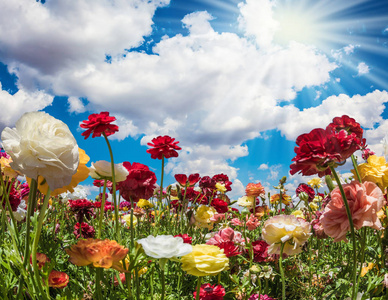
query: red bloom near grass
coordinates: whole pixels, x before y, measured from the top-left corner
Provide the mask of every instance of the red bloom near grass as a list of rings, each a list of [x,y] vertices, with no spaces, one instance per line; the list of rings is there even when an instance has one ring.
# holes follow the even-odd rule
[[[174,175],[174,176],[176,180],[181,186],[185,187],[186,185],[190,187],[194,186],[200,179],[200,175],[197,173],[193,174],[190,174],[188,178],[187,179],[187,175],[183,174],[178,174]]]
[[[88,120],[84,120],[80,127],[86,129],[88,129],[81,134],[86,140],[92,133],[92,138],[100,137],[104,132],[106,136],[109,136],[120,130],[119,129],[118,126],[111,123],[117,119],[113,116],[109,116],[109,112],[102,112],[99,114],[93,114],[89,115]]]
[[[226,213],[228,210],[228,203],[224,201],[223,200],[218,198],[214,198],[211,202],[211,206],[215,208],[218,213]]]
[[[222,249],[224,250],[224,254],[228,257],[236,256],[242,253],[243,252],[239,251],[239,247],[236,245],[235,245],[233,241],[225,241],[215,245]]]
[[[208,282],[207,284],[203,284],[201,285],[199,299],[202,300],[222,300],[225,295],[225,290],[222,285],[210,285]],[[196,299],[196,292],[194,292],[194,299]]]
[[[123,166],[127,169],[129,173],[125,181],[120,182],[117,184],[117,188],[120,192],[121,196],[129,202],[132,197],[132,200],[136,202],[140,199],[149,199],[153,194],[155,186],[157,179],[155,173],[149,170],[149,168],[145,165],[134,162],[131,166],[131,162],[123,162]]]
[[[52,270],[49,275],[48,278],[48,284],[50,287],[57,288],[62,288],[66,287],[69,282],[69,277],[66,273],[57,271],[56,270]]]
[[[172,137],[166,135],[164,136],[159,136],[153,139],[151,143],[147,143],[147,145],[151,146],[152,148],[146,150],[147,153],[151,154],[151,158],[154,159],[158,159],[174,157],[178,157],[178,154],[176,150],[181,150],[181,147],[180,147],[176,145],[180,142],[179,141],[175,141],[175,138],[170,138]]]
[[[180,237],[182,238],[184,243],[191,244],[192,244],[192,237],[191,237],[187,234],[179,234],[174,236],[175,237]]]
[[[266,260],[268,256],[268,250],[269,244],[267,243],[263,240],[260,240],[252,242],[252,244],[254,255],[254,261],[257,262],[262,262]]]
[[[94,227],[84,222],[82,223],[76,223],[74,226],[74,234],[77,239],[80,238],[80,231],[81,231],[81,236],[86,239],[89,238],[93,238],[95,234],[95,230]],[[81,230],[80,230],[80,226],[81,226]]]

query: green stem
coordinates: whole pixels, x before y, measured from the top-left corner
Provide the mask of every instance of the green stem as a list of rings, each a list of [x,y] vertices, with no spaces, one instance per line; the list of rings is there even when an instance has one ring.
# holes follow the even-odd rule
[[[99,239],[101,238],[102,228],[102,223],[104,216],[104,208],[106,200],[106,189],[107,181],[108,180],[104,179],[103,193],[102,196],[100,209],[100,213],[98,229],[97,238]]]
[[[199,300],[200,299],[200,295],[201,281],[202,277],[199,276],[197,282],[196,296],[196,300]]]
[[[357,269],[357,259],[356,244],[356,240],[353,221],[348,202],[343,188],[337,173],[336,172],[333,166],[330,166],[330,169],[338,185],[346,210],[349,222],[350,229],[351,233],[353,249],[353,260],[352,281],[353,284],[352,289],[352,300],[356,299],[356,287],[357,281],[356,279],[357,273],[356,274]]]
[[[167,259],[163,259],[163,258],[159,260],[160,270],[161,268],[161,281],[162,287],[161,296],[161,300],[164,300],[165,294],[165,265],[167,261]]]
[[[358,168],[357,162],[354,155],[352,153],[351,158],[353,164],[357,179],[361,184],[362,182],[362,180],[359,173]]]
[[[103,272],[102,268],[95,268],[96,271],[95,276],[95,281],[96,279],[95,286],[95,291],[96,299],[101,300],[103,299],[101,293],[101,286],[102,270]]]
[[[121,241],[121,236],[119,228],[118,208],[118,205],[116,197],[116,186],[115,171],[115,167],[114,163],[113,154],[109,141],[105,133],[103,131],[103,135],[106,141],[109,151],[111,161],[112,181],[112,196],[114,205],[115,217],[115,234],[117,242],[120,243]]]
[[[283,252],[285,244],[286,243],[281,243],[281,247],[279,261],[279,269],[281,274],[282,286],[282,300],[284,300],[286,299],[285,294],[285,279],[283,265]]]

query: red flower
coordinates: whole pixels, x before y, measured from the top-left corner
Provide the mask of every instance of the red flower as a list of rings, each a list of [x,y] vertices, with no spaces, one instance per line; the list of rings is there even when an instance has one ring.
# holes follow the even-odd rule
[[[228,176],[222,173],[221,174],[217,174],[212,177],[213,181],[214,179],[216,183],[220,183],[224,185],[227,191],[231,191],[232,190],[231,188],[232,182],[230,181],[229,180]]]
[[[296,190],[296,194],[299,198],[299,194],[303,192],[307,194],[308,198],[308,202],[310,202],[314,199],[315,195],[315,193],[313,189],[308,185],[304,183],[300,183]]]
[[[363,134],[363,130],[360,125],[360,124],[355,121],[356,120],[346,115],[341,116],[343,117],[335,117],[332,122],[327,126],[338,132],[344,130],[349,134],[354,133],[361,141]]]
[[[337,133],[333,131],[331,127],[326,128],[326,130],[320,128],[314,129],[309,133],[300,135],[296,141],[297,146],[294,150],[297,156],[291,160],[295,162],[290,165],[290,174],[293,175],[298,172],[299,172],[306,176],[318,174],[321,177],[331,173],[329,167],[343,162],[357,150],[360,148],[360,140],[355,133],[348,134],[344,129]]]
[[[265,261],[268,256],[268,250],[269,244],[268,244],[263,240],[260,240],[252,242],[252,244],[254,255],[254,261],[257,262],[261,262]]]
[[[52,270],[49,275],[48,278],[48,283],[49,287],[58,288],[62,288],[66,287],[69,281],[69,277],[66,273],[57,271],[56,270]]]
[[[182,238],[184,243],[192,244],[192,237],[191,237],[187,234],[180,234],[173,236],[176,237],[180,237]]]
[[[195,185],[200,179],[200,175],[197,173],[193,174],[190,174],[188,178],[187,179],[187,175],[183,174],[177,174],[174,176],[176,180],[180,185],[184,187],[186,185],[191,187]]]
[[[216,186],[216,180],[207,176],[203,176],[199,182],[199,186],[202,190],[205,195],[210,196],[214,193],[216,189],[215,184]]]
[[[175,138],[172,138],[166,135],[164,136],[159,136],[156,138],[152,139],[152,143],[146,143],[153,148],[147,149],[146,152],[150,154],[152,159],[158,159],[174,157],[178,157],[178,153],[174,150],[181,150],[181,147],[180,147],[176,145],[180,142],[179,141],[175,141]]]
[[[202,300],[222,300],[226,293],[225,290],[222,285],[211,285],[209,283],[205,284],[202,284],[200,290],[199,299]],[[193,294],[195,299],[197,294],[195,291]]]
[[[112,116],[109,116],[109,112],[102,112],[99,114],[93,114],[89,115],[88,120],[84,120],[80,127],[86,129],[88,129],[80,135],[85,136],[85,140],[89,137],[91,133],[93,133],[92,138],[101,136],[104,132],[106,136],[109,136],[120,130],[119,129],[118,126],[110,123],[116,120],[116,118]]]
[[[84,209],[91,208],[94,206],[92,202],[86,199],[79,199],[75,200],[69,200],[69,204],[72,211],[76,211]]]
[[[45,265],[46,264],[50,263],[50,259],[49,258],[46,254],[42,253],[36,253],[36,257],[38,269],[41,270]],[[30,263],[32,266],[32,253],[30,256]]]
[[[236,245],[231,241],[226,241],[224,242],[219,243],[215,246],[217,246],[221,249],[224,249],[224,254],[228,257],[236,256],[242,253],[242,252],[239,251],[239,247]]]
[[[149,170],[148,166],[138,163],[134,162],[132,165],[128,162],[123,162],[123,166],[127,169],[129,173],[125,181],[122,181],[117,184],[117,188],[120,192],[121,196],[129,202],[132,197],[132,200],[136,202],[140,199],[149,199],[153,194],[155,186],[156,181],[157,181],[155,173]]]
[[[82,238],[86,239],[89,238],[93,238],[95,234],[95,230],[93,226],[88,225],[88,224],[84,222],[82,223],[81,224],[81,234]],[[77,239],[80,237],[80,223],[76,223],[74,227],[74,234]]]
[[[9,200],[12,211],[16,211],[18,207],[21,202],[21,195],[19,191],[15,188],[15,183],[19,181],[12,182],[14,183],[4,181],[4,186],[8,186],[9,192]],[[6,200],[4,196],[3,196],[1,201],[2,203],[3,208],[6,208]]]
[[[228,210],[228,203],[218,198],[214,198],[211,202],[211,206],[213,206],[216,210],[217,212],[221,214],[227,212]]]
[[[97,187],[103,187],[104,185],[104,180],[99,180],[97,179],[93,181],[93,185]]]

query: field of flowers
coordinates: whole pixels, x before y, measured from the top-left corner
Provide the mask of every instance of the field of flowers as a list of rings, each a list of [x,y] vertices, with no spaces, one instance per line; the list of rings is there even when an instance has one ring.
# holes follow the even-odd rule
[[[168,136],[160,136],[153,139],[147,152],[162,164],[160,178],[145,165],[137,162],[115,163],[108,137],[119,130],[114,117],[105,112],[90,115],[81,125],[84,138],[105,138],[108,161],[95,161],[88,168],[90,157],[77,144],[67,125],[42,111],[23,114],[13,128],[5,128],[1,135],[2,144],[1,163],[0,299],[246,299],[252,300],[291,299],[388,299],[388,240],[386,194],[388,183],[388,162],[368,149],[361,126],[349,116],[336,117],[325,129],[318,128],[297,138],[290,174],[315,175],[307,184],[301,183],[295,191],[285,190],[287,177],[281,178],[272,195],[258,182],[248,184],[244,195],[235,200],[228,197],[233,185],[227,175],[175,174],[177,185],[163,186],[165,160],[179,156],[179,142]],[[90,176],[101,192],[95,199],[78,198],[75,188]],[[353,164],[353,177],[344,181],[335,168],[350,159]],[[353,156],[359,149],[363,159]],[[297,202],[290,197],[296,193]]]

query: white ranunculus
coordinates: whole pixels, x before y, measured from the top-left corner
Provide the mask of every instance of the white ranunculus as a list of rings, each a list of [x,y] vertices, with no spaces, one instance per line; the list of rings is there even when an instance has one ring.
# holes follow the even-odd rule
[[[28,177],[35,179],[40,175],[45,178],[51,190],[54,190],[70,184],[72,176],[76,173],[79,162],[79,155],[77,143],[74,137],[66,124],[44,112],[29,112],[24,114],[16,123],[14,128],[6,127],[2,132],[1,137],[4,149],[12,158],[11,167],[15,170],[19,171]]]
[[[93,162],[91,167],[89,167],[90,172],[89,175],[94,179],[112,178],[112,174],[111,163],[106,161],[101,160],[94,163]],[[126,178],[129,174],[128,170],[124,167],[122,163],[118,164],[114,164],[115,173],[115,178],[116,182],[120,182],[126,180]]]
[[[146,238],[141,239],[136,241],[139,244],[141,244],[146,254],[151,257],[159,259],[166,258],[180,257],[192,252],[192,247],[190,244],[184,243],[182,237],[175,237],[171,235],[159,235],[155,237],[150,235]]]
[[[74,192],[68,192],[70,191],[60,194],[60,195],[62,198],[62,202],[66,203],[69,200],[83,199],[87,199],[89,194],[90,194],[88,190],[83,186],[81,185],[77,185],[79,186],[74,187]]]

